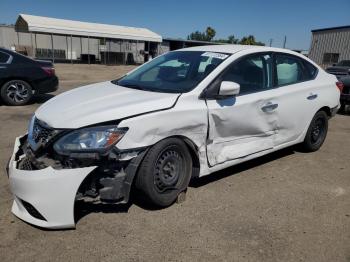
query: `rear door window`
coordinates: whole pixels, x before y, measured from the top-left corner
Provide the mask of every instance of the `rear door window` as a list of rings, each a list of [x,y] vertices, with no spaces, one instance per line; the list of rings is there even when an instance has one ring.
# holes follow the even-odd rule
[[[291,56],[287,55],[283,55],[277,54],[275,62],[276,66],[277,80],[277,85],[280,86],[284,85],[288,85],[296,83],[303,81],[302,65],[300,63],[297,59]]]
[[[317,74],[317,68],[308,62],[296,56],[287,54],[275,54],[275,59],[276,85],[278,86],[289,85],[305,81],[311,80],[315,78]]]

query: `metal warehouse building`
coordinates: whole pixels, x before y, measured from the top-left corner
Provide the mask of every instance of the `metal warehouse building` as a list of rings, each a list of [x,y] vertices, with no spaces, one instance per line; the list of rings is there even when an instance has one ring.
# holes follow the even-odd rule
[[[159,50],[162,40],[161,36],[145,28],[139,28],[83,22],[20,14],[15,25],[15,32],[18,41],[15,45],[16,51],[26,53],[30,56],[40,59],[51,59],[54,61],[60,61],[99,62],[109,64],[126,64],[143,63],[145,57],[155,55]]]
[[[309,54],[309,58],[310,58],[321,66],[327,67],[342,60],[350,60],[350,26],[340,26],[342,27],[337,27],[320,29],[312,30],[312,40],[310,49]]]
[[[119,64],[140,64],[146,61],[150,58],[169,51],[185,47],[195,46],[208,44],[208,42],[203,42],[169,38],[165,40],[159,35],[145,28],[140,28],[101,24],[76,21],[21,14],[20,14],[14,26],[0,25],[0,47],[11,49],[34,58],[51,60],[55,62],[88,63]]]
[[[0,26],[0,46],[11,49],[38,59],[50,59],[56,61],[70,61],[112,63],[114,64],[119,63],[123,64],[130,63],[143,63],[145,56],[152,55],[159,52],[160,44],[163,41],[161,36],[145,28],[140,28],[110,25],[75,21],[20,14],[14,27],[8,26]]]

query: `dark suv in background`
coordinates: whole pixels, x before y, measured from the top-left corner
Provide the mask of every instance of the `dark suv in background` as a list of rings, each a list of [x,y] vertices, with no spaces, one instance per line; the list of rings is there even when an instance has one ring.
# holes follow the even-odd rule
[[[33,95],[53,92],[57,90],[58,86],[58,79],[55,74],[55,70],[52,61],[34,60],[28,57],[6,49],[0,48],[0,95],[2,102],[8,105],[23,105],[29,102]]]
[[[350,105],[350,75],[348,76],[342,77],[341,76],[340,81],[344,84],[340,99],[341,105],[340,111],[345,111],[345,107],[346,105]]]
[[[326,71],[331,74],[335,75],[343,84],[343,88],[340,99],[341,105],[340,111],[344,111],[346,105],[350,105],[350,60],[343,60],[338,63],[333,65],[333,66],[327,68]]]

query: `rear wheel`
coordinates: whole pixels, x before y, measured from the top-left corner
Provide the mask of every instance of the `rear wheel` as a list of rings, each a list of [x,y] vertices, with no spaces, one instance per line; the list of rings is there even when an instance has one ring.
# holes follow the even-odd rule
[[[1,98],[7,105],[11,105],[16,106],[23,105],[29,102],[33,95],[33,92],[31,87],[27,82],[20,80],[13,80],[6,82],[1,88]]]
[[[302,142],[302,147],[305,151],[309,152],[313,152],[318,150],[322,145],[327,135],[328,129],[328,118],[327,114],[323,111],[318,111],[315,115],[312,120],[309,127],[305,138],[303,144]]]
[[[153,204],[161,207],[165,207],[171,205],[176,200],[178,195],[187,188],[191,177],[192,165],[191,157],[186,145],[182,140],[175,138],[171,138],[162,141],[154,145],[148,152],[140,166],[137,177],[136,183],[136,187],[144,193],[148,201]]]

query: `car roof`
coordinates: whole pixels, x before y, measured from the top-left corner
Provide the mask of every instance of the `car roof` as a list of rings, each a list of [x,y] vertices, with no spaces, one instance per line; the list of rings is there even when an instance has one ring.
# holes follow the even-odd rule
[[[200,51],[213,52],[217,52],[233,54],[240,51],[247,50],[252,50],[252,52],[265,52],[263,51],[270,52],[281,52],[293,54],[298,54],[298,53],[287,49],[271,47],[261,46],[247,45],[243,45],[227,44],[225,45],[213,45],[201,46],[191,47],[182,49],[180,50],[187,51]]]

